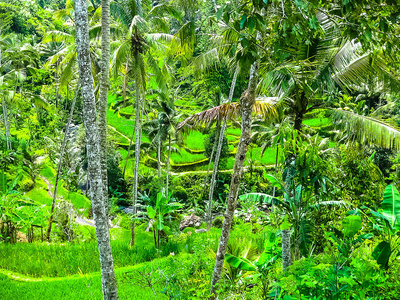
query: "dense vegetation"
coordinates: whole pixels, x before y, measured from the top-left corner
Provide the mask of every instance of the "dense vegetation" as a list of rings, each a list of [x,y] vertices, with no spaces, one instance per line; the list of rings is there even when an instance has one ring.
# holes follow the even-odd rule
[[[400,193],[400,104],[398,100],[400,88],[399,60],[400,6],[395,0],[269,0],[198,1],[184,0],[139,1],[135,0],[1,0],[0,8],[0,299],[379,299],[400,299]]]

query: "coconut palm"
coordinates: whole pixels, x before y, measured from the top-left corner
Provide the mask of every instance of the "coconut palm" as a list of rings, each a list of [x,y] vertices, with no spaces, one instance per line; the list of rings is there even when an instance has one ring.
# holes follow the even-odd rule
[[[193,32],[186,29],[191,27],[185,24],[179,29],[175,35],[168,34],[169,28],[168,23],[163,16],[167,13],[172,13],[174,17],[179,19],[179,15],[169,6],[164,4],[157,5],[151,8],[149,12],[145,13],[141,2],[134,0],[121,0],[113,2],[112,8],[119,17],[120,21],[126,29],[125,34],[116,39],[113,44],[114,52],[112,61],[113,65],[113,75],[117,76],[120,72],[124,74],[123,97],[125,101],[128,82],[131,77],[133,79],[136,92],[135,117],[135,162],[133,192],[133,198],[134,208],[137,198],[140,148],[143,100],[145,95],[147,83],[148,70],[151,70],[153,78],[158,88],[163,94],[167,94],[167,84],[169,76],[169,69],[165,61],[161,61],[157,60],[155,54],[162,52],[176,53],[182,55],[193,50],[194,46],[190,42],[186,42],[186,34]],[[134,226],[133,224],[131,244],[134,244]]]
[[[74,0],[67,0],[64,9],[57,11],[55,14],[56,19],[64,21],[66,25],[69,25],[70,31],[61,31],[57,30],[49,31],[44,37],[42,41],[43,46],[50,43],[55,45],[51,46],[53,54],[48,59],[48,64],[55,67],[56,83],[56,95],[58,95],[58,91],[68,86],[71,81],[77,77],[77,59],[75,35],[76,35],[74,24],[75,24],[74,13]],[[101,22],[100,24],[102,10],[98,8],[96,10],[90,3],[88,7],[91,11],[89,23],[89,34],[91,38],[91,43],[90,52],[93,75],[97,91],[98,87],[97,82],[99,82],[98,74],[100,74],[99,55],[98,51],[99,47],[99,39],[95,39],[100,35],[101,27]],[[41,47],[45,49],[50,47]]]
[[[333,110],[329,101],[322,101],[324,95],[335,93],[338,86],[345,90],[363,90],[371,81],[371,77],[375,77],[381,88],[389,89],[399,87],[400,83],[388,70],[380,56],[373,56],[372,52],[364,51],[359,43],[347,40],[341,36],[333,21],[324,14],[318,14],[319,21],[326,34],[323,39],[316,39],[309,45],[299,45],[298,49],[287,49],[289,56],[277,67],[270,71],[268,66],[264,64],[259,87],[260,92],[268,92],[280,99],[284,99],[288,108],[287,111],[293,121],[293,129],[301,131],[304,115],[315,109],[327,108]],[[377,143],[383,147],[398,147],[398,140],[400,133],[397,129],[382,121],[375,119],[371,116],[363,116],[343,110],[334,109],[336,120],[341,119],[341,124],[346,123],[348,128],[352,128],[356,133],[354,137],[363,142],[370,143]]]
[[[107,118],[108,96],[110,82],[109,78],[110,68],[110,0],[102,0],[102,5],[101,10],[102,14],[101,23],[101,59],[100,63],[101,71],[100,86],[99,103],[98,107],[99,115],[98,121],[100,138],[100,147],[103,183],[108,183],[107,170],[107,160],[106,156],[107,150]],[[108,214],[110,209],[110,205],[107,196],[106,202]],[[108,188],[107,184],[104,184],[105,193],[108,197]]]
[[[88,168],[91,180],[92,206],[96,229],[102,278],[103,296],[104,299],[118,299],[117,283],[116,282],[111,249],[107,214],[105,208],[105,190],[103,186],[105,184],[102,180],[99,140],[99,136],[96,118],[96,109],[93,78],[89,53],[90,53],[88,16],[86,0],[75,0],[76,36],[77,54],[83,103],[83,113],[86,136],[86,140],[88,160]]]
[[[167,149],[167,154],[165,158],[166,162],[166,187],[165,189],[166,195],[169,191],[169,176],[171,151],[178,152],[176,146],[176,140],[172,140],[176,133],[176,126],[180,117],[174,107],[173,100],[166,99],[163,96],[158,103],[158,112],[157,119],[146,122],[143,126],[148,133],[148,135],[152,140],[151,144],[157,149],[158,175],[160,183],[160,190],[164,190],[163,186],[161,172],[161,158],[162,148]]]

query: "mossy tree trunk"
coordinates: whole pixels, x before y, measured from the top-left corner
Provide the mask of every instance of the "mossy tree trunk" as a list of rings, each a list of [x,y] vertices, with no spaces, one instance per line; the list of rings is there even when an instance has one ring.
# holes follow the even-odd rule
[[[142,119],[142,111],[141,96],[138,83],[136,85],[136,94],[135,117],[135,152],[134,171],[133,194],[133,219],[131,231],[131,239],[130,244],[134,246],[135,240],[135,224],[136,224],[135,220],[137,213],[138,188],[139,168],[140,155],[141,141]]]
[[[88,170],[91,180],[91,197],[92,207],[99,253],[101,272],[103,295],[104,300],[118,299],[118,294],[110,242],[108,220],[105,205],[106,198],[101,168],[102,168],[100,153],[100,138],[96,119],[97,115],[94,91],[93,77],[91,71],[89,32],[87,4],[85,0],[75,0],[75,14],[76,36],[77,54],[79,70],[79,74],[83,104],[83,117],[86,135],[86,144],[88,160]]]
[[[108,188],[107,165],[107,116],[108,98],[109,84],[110,52],[110,0],[102,0],[101,43],[101,60],[100,64],[101,70],[100,86],[99,105],[98,104],[99,110],[98,123],[100,138],[100,149],[102,172],[103,187],[105,190],[105,204],[107,215],[110,213],[110,204],[108,198]]]
[[[256,96],[256,88],[258,80],[260,64],[260,60],[256,58],[256,61],[251,65],[248,88],[243,94],[240,100],[241,124],[241,135],[237,150],[230,187],[224,221],[215,263],[210,293],[216,298],[216,294],[217,285],[220,281],[229,235],[232,225],[232,223],[240,182],[243,175],[243,165],[246,158],[247,148],[251,141],[251,115]]]

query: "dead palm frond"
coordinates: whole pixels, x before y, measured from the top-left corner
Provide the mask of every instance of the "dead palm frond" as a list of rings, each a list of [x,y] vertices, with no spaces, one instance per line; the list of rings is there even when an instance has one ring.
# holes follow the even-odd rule
[[[204,125],[210,125],[217,121],[230,120],[237,118],[240,114],[240,104],[237,102],[228,102],[215,107],[195,114],[185,119],[185,120],[178,124],[177,130],[181,130],[185,128],[186,130],[197,127],[200,127]],[[272,120],[278,117],[278,107],[281,103],[276,101],[277,99],[273,97],[258,97],[253,107],[253,114],[255,115],[264,117],[267,120]]]

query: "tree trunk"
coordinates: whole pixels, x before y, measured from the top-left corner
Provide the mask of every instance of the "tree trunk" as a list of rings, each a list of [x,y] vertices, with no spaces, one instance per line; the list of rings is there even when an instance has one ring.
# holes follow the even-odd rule
[[[166,195],[168,198],[169,192],[169,170],[170,164],[171,146],[171,136],[172,135],[168,134],[168,156],[166,164],[167,165],[166,170]]]
[[[279,144],[276,144],[276,154],[275,169],[275,178],[277,175],[277,167],[278,163],[279,151]],[[275,197],[276,189],[275,185],[273,188],[273,195],[271,196]]]
[[[107,165],[107,112],[108,102],[109,80],[110,49],[110,0],[102,0],[102,13],[101,36],[101,60],[100,64],[101,70],[100,86],[99,105],[98,104],[99,110],[98,124],[100,139],[100,144],[101,166],[103,185],[105,197],[105,206],[108,217],[110,213],[110,203],[108,197],[108,188]]]
[[[282,262],[283,270],[284,272],[286,268],[292,264],[291,257],[291,245],[290,234],[290,230],[286,229],[287,230],[282,230]]]
[[[124,165],[123,172],[123,178],[125,178],[125,174],[128,160],[130,154],[130,150],[132,146],[134,137],[135,135],[136,127],[134,127],[131,139],[130,138],[130,143],[128,149],[127,154]]]
[[[134,171],[133,194],[133,217],[134,217],[131,230],[131,239],[130,244],[134,246],[135,240],[135,220],[137,212],[138,187],[139,166],[140,154],[141,139],[142,117],[142,112],[141,97],[138,83],[136,85],[136,96],[135,119],[135,129],[136,133],[135,142],[135,160]]]
[[[215,185],[216,177],[218,170],[219,160],[222,148],[224,134],[226,127],[226,119],[223,120],[223,125],[219,132],[218,142],[215,161],[213,171],[212,178],[210,184],[209,199],[209,203],[207,221],[207,230],[210,230],[212,221],[212,201]],[[237,66],[232,80],[228,101],[229,103],[232,102],[233,96],[238,75],[241,67]],[[213,149],[213,153],[216,144],[215,142]],[[208,176],[208,170],[207,173],[206,180]],[[212,158],[209,159],[211,163]],[[213,154],[212,152],[211,158]]]
[[[47,231],[47,241],[51,242],[50,241],[50,238],[52,227],[53,218],[55,207],[57,195],[59,180],[61,172],[62,167],[63,159],[65,152],[68,136],[68,130],[71,124],[75,105],[79,92],[80,85],[78,80],[77,86],[75,91],[75,95],[73,100],[72,103],[68,120],[65,128],[65,132],[62,144],[60,150],[60,156],[58,164],[57,172],[53,195],[51,211],[50,215],[48,228]]]
[[[157,158],[158,174],[159,182],[160,192],[162,192],[162,186],[161,169],[161,137],[159,137],[158,140]]]
[[[10,128],[8,118],[8,111],[6,102],[4,97],[6,97],[3,94],[2,103],[3,115],[5,131],[6,142],[7,146],[7,150],[11,150],[12,148],[11,143],[10,132]]]
[[[208,181],[208,177],[211,166],[212,163],[214,159],[214,155],[216,151],[217,145],[218,147],[217,143],[214,142],[214,143],[210,157],[208,166],[206,176],[204,181],[204,185],[205,187]],[[216,139],[219,138],[219,133],[218,135],[216,131]]]
[[[99,141],[100,139],[96,119],[97,114],[96,109],[93,80],[91,69],[90,55],[89,32],[87,4],[85,0],[75,0],[76,43],[77,47],[77,54],[81,87],[81,91],[83,102],[83,114],[86,136],[86,142],[88,161],[88,172],[90,173],[91,187],[91,200],[100,260],[103,295],[104,300],[118,299],[118,294],[110,242],[108,221],[104,203],[106,197],[102,179],[100,151]]]
[[[302,124],[304,116],[304,115],[306,112],[308,101],[306,97],[304,92],[302,92],[300,96],[300,105],[296,105],[296,110],[294,122],[294,129],[300,131],[302,130]]]
[[[207,228],[208,232],[211,228],[212,220],[212,203],[213,197],[216,181],[216,177],[218,172],[219,162],[222,146],[223,144],[224,134],[226,126],[226,119],[224,119],[223,122],[222,126],[220,130],[218,141],[218,145],[215,158],[214,164],[213,171],[210,184],[209,197],[207,216]]]
[[[243,173],[243,165],[246,158],[247,148],[251,141],[251,115],[256,95],[256,88],[258,81],[258,77],[260,64],[260,60],[258,59],[251,65],[248,88],[243,94],[240,100],[241,124],[241,135],[236,155],[227,203],[227,206],[219,245],[216,258],[212,280],[211,291],[211,296],[216,297],[216,291],[218,282],[220,281],[223,264],[232,223],[235,206],[238,195],[239,186]],[[259,33],[257,38],[261,38]]]

